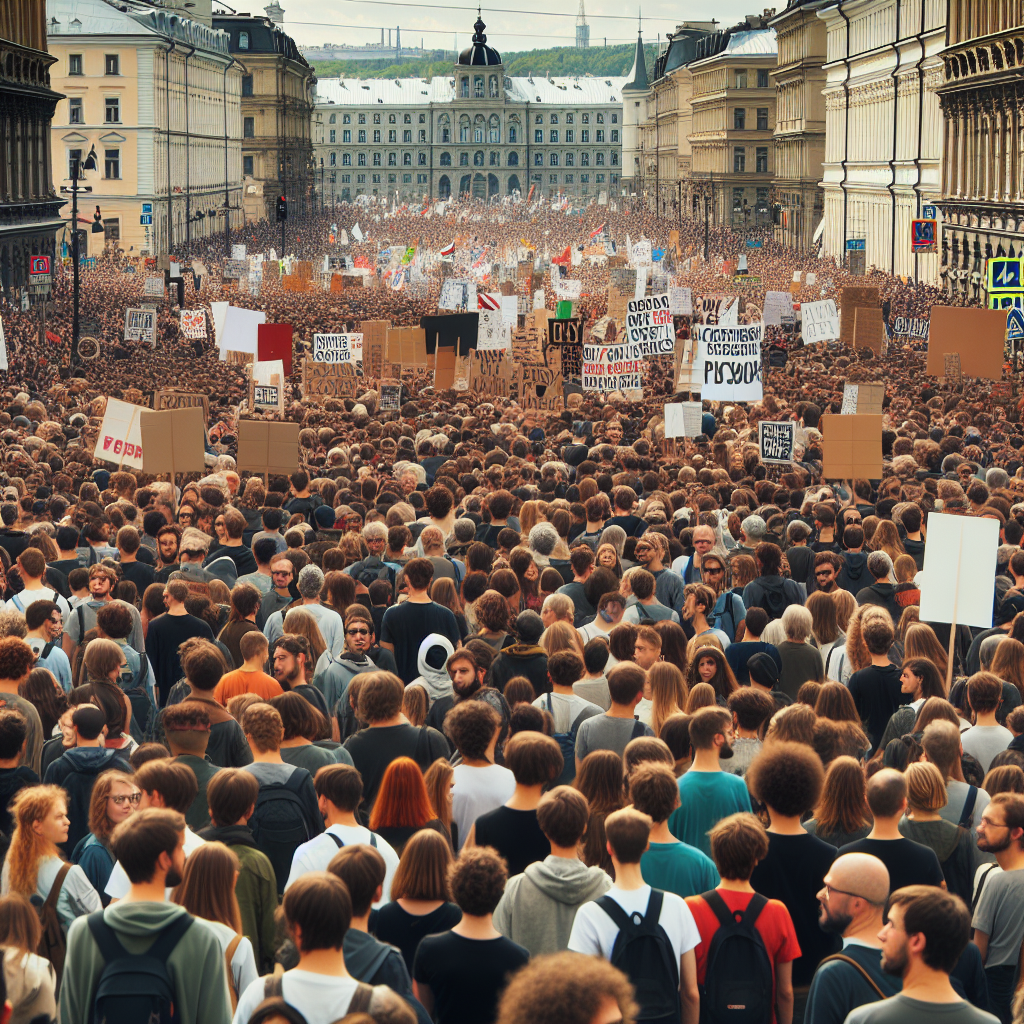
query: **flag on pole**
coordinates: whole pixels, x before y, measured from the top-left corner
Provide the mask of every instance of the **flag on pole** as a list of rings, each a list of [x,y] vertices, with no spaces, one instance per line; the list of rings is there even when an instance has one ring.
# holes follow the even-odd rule
[[[606,222],[589,234],[589,239],[592,240],[599,235],[603,233],[606,226]]]
[[[449,257],[454,255],[456,244],[454,239],[450,244],[440,250],[440,255],[443,257]]]
[[[571,259],[571,250],[570,246],[566,246],[565,250],[560,256],[553,258],[551,262],[557,264],[568,264]]]

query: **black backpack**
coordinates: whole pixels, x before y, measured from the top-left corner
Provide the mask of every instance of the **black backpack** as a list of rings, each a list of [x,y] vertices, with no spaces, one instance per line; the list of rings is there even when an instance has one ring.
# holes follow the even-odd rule
[[[762,606],[772,620],[781,618],[787,606],[787,599],[784,589],[775,590],[765,587],[763,590]]]
[[[381,580],[387,581],[392,587],[394,583],[392,571],[378,556],[368,556],[355,566],[352,575],[356,582],[368,587],[374,582]]]
[[[277,881],[278,893],[282,892],[290,872],[294,852],[298,846],[314,837],[308,825],[305,806],[298,794],[309,773],[296,769],[285,782],[261,783],[254,811],[248,823],[252,831],[255,844],[271,860]]]
[[[640,1008],[637,1020],[642,1021],[669,1018],[679,1019],[681,1015],[679,964],[669,937],[659,922],[664,893],[652,888],[646,911],[642,918],[636,911],[629,916],[616,901],[607,895],[601,897],[595,902],[613,921],[619,929],[610,957],[611,964],[626,974],[634,988],[636,1000]]]
[[[89,1024],[178,1024],[180,1017],[174,984],[167,969],[167,960],[193,922],[193,917],[185,912],[177,917],[161,931],[147,952],[133,955],[124,948],[114,929],[105,922],[103,910],[88,915],[87,922],[104,964],[97,982]]]
[[[711,940],[707,956],[704,986],[700,994],[701,1024],[760,1024],[772,1018],[774,977],[773,966],[762,937],[755,927],[757,919],[768,902],[764,896],[754,893],[745,911],[733,913],[718,892],[714,890],[701,895],[716,916],[720,925]]]

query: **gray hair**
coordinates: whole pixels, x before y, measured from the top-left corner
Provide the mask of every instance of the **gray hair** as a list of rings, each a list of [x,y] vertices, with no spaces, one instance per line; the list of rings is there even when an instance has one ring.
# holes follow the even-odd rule
[[[811,634],[813,626],[812,614],[805,606],[797,604],[791,604],[785,609],[781,618],[781,623],[788,639],[797,643],[804,643]]]
[[[575,613],[575,607],[571,598],[566,594],[559,593],[555,592],[548,595],[544,600],[542,607],[542,611],[548,611],[555,615],[558,619],[567,620],[571,622]]]
[[[388,530],[385,524],[381,521],[368,522],[363,528],[362,533],[363,539],[367,541],[372,540],[387,540]]]
[[[789,524],[787,531],[787,535],[790,540],[795,542],[808,537],[811,535],[811,531],[807,524],[799,520],[797,520]]]
[[[472,542],[476,534],[477,525],[472,519],[466,518],[459,518],[454,523],[453,528],[454,540],[459,543],[466,544]]]
[[[981,641],[979,653],[981,668],[986,671],[990,666],[995,654],[996,649],[1001,642],[1006,638],[1007,634],[1000,632],[1000,634],[987,637]]]
[[[324,585],[324,575],[321,569],[313,564],[308,564],[301,569],[297,583],[297,588],[302,598],[311,599],[318,597]]]
[[[765,521],[761,516],[755,515],[750,515],[743,520],[741,524],[741,530],[748,540],[753,541],[760,541],[764,536],[767,530]]]
[[[541,522],[534,525],[530,531],[528,537],[529,548],[536,553],[547,557],[551,555],[559,539],[557,531],[553,525],[547,522]]]
[[[868,570],[875,579],[884,579],[891,576],[893,569],[893,563],[889,555],[883,551],[874,551],[869,554],[866,564]]]
[[[987,485],[990,489],[999,489],[1008,487],[1009,483],[1009,475],[1004,469],[997,467],[992,467],[987,470],[985,481]]]

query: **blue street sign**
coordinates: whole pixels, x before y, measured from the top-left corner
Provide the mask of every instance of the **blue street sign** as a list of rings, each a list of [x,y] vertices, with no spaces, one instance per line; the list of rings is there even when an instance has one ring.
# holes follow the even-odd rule
[[[144,214],[140,216],[140,225],[153,225],[153,214]]]
[[[991,292],[1000,292],[1020,290],[1022,286],[1022,262],[1021,258],[995,257],[988,260],[987,267],[988,273],[987,290]]]
[[[153,210],[153,204],[149,202],[143,202],[142,205],[142,214],[152,214]]]
[[[866,239],[848,239],[846,242],[846,246],[847,250],[866,250]]]
[[[763,240],[759,239],[747,239],[746,244],[747,248],[756,249],[763,248]]]
[[[1020,340],[1024,339],[1024,311],[1015,307],[1008,310],[1006,336],[1007,340]]]
[[[922,218],[926,220],[937,220],[937,206],[929,204],[922,207]]]

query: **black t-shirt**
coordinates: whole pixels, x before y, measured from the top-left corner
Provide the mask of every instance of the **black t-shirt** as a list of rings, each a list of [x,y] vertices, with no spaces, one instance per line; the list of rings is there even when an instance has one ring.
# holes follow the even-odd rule
[[[426,603],[405,602],[387,609],[382,621],[380,643],[389,643],[393,645],[398,674],[407,685],[420,675],[418,660],[419,647],[426,636],[432,633],[444,635],[455,648],[461,643],[461,636],[454,614],[447,608],[434,602]]]
[[[790,913],[802,954],[793,964],[793,985],[809,985],[820,960],[840,950],[840,936],[823,933],[818,924],[818,893],[836,855],[836,848],[808,833],[801,836],[769,833],[769,850],[767,855],[755,868],[750,881],[755,891],[770,899],[777,899],[785,904]]]
[[[462,912],[455,903],[446,902],[428,914],[414,915],[406,911],[396,900],[385,905],[377,911],[373,932],[378,940],[396,946],[401,952],[411,977],[416,950],[424,937],[449,930],[461,920]]]
[[[12,816],[8,810],[9,803],[21,789],[31,786],[39,785],[40,780],[36,773],[26,766],[18,766],[14,768],[0,769],[0,829],[8,838],[12,837],[14,824]]]
[[[155,569],[141,561],[121,563],[122,575],[123,579],[134,582],[140,599],[143,595],[145,590],[155,579]]]
[[[62,573],[65,577],[72,571],[77,568],[85,568],[83,560],[77,557],[59,560],[49,563],[49,567],[57,570]]]
[[[900,670],[891,664],[884,666],[869,666],[853,674],[848,685],[871,742],[871,754],[877,748],[889,720],[898,707],[909,702],[911,696],[901,693]]]
[[[890,892],[905,886],[918,884],[941,886],[944,880],[942,869],[935,852],[931,848],[904,838],[896,840],[882,840],[866,838],[842,847],[839,851],[839,855],[858,852],[873,855],[884,863],[889,872]]]
[[[216,559],[227,556],[235,563],[237,576],[246,575],[257,571],[258,567],[255,558],[250,549],[244,545],[238,546],[218,546],[210,551],[204,561],[206,567]]]
[[[544,860],[551,852],[549,840],[545,837],[538,824],[536,810],[516,810],[503,806],[477,817],[475,824],[475,845],[492,847],[507,861],[509,877],[522,873],[529,864]]]
[[[154,670],[154,683],[159,689],[160,707],[164,706],[172,687],[183,674],[180,664],[179,647],[184,641],[193,637],[200,637],[213,641],[212,629],[205,621],[189,614],[182,616],[163,614],[151,621],[146,638],[146,651]]]
[[[413,976],[417,983],[429,986],[434,998],[434,1024],[491,1024],[496,1019],[498,999],[510,976],[529,961],[528,951],[505,937],[489,940],[466,939],[449,931],[442,934],[428,936],[421,941],[415,957]]]

